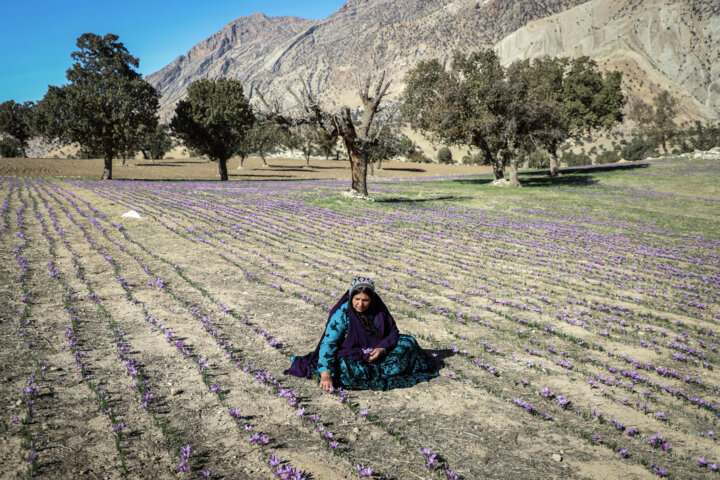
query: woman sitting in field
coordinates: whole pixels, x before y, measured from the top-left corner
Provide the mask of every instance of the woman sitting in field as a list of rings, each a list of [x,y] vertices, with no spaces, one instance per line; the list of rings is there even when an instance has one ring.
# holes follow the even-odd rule
[[[358,277],[353,280],[349,289],[331,310],[324,334],[314,352],[302,357],[293,357],[291,367],[284,373],[309,378],[317,371],[320,375],[320,388],[327,391],[336,385],[348,389],[360,389],[381,390],[408,387],[437,376],[438,370],[433,359],[422,350],[412,336],[399,333],[394,320],[384,303],[375,292],[374,283],[368,278]]]

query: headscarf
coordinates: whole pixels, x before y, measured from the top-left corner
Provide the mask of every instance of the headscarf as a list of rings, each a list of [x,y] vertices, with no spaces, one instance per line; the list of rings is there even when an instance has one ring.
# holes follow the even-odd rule
[[[336,358],[349,357],[357,361],[365,360],[367,356],[362,349],[375,348],[383,348],[387,350],[397,344],[399,333],[395,321],[381,298],[374,292],[369,312],[373,317],[373,324],[376,330],[375,335],[364,328],[360,319],[351,304],[350,289],[340,299],[330,311],[325,328],[314,352],[295,358],[291,366],[284,374],[307,378],[311,378],[313,366],[317,368],[320,349],[325,332],[332,317],[344,304],[348,303],[349,326],[345,337],[341,343],[336,354]]]

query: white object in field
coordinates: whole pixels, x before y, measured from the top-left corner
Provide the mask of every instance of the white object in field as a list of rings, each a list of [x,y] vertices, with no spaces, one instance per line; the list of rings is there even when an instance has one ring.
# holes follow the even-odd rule
[[[137,218],[142,218],[140,214],[134,210],[130,210],[122,215],[122,217]]]

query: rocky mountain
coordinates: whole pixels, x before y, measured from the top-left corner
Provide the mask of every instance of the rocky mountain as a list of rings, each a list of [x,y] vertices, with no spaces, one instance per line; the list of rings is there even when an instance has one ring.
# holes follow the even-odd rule
[[[394,94],[399,93],[401,80],[405,71],[421,59],[440,57],[447,58],[456,50],[469,50],[491,46],[508,34],[531,22],[582,4],[583,0],[535,0],[524,2],[509,0],[406,0],[402,2],[391,0],[350,0],[326,20],[312,21],[289,17],[269,18],[260,13],[237,19],[160,71],[148,76],[148,80],[162,92],[162,112],[164,117],[170,116],[175,103],[182,98],[188,85],[195,79],[227,76],[241,80],[251,97],[257,87],[290,100],[286,93],[287,88],[298,84],[298,77],[305,78],[330,104],[345,103],[355,104],[355,77],[386,70],[388,76],[394,80]]]
[[[695,1],[655,0],[596,0],[576,7],[530,24],[507,36],[496,45],[496,49],[507,64],[518,59],[545,57],[586,55],[595,59],[603,68],[622,71],[626,89],[631,101],[639,98],[647,100],[665,88],[681,101],[681,120],[702,119],[718,119],[720,115],[720,4],[717,0]]]
[[[720,115],[720,3],[715,0],[451,0],[350,0],[329,18],[319,21],[288,17],[269,18],[260,13],[235,20],[160,71],[147,77],[162,93],[162,116],[168,118],[192,81],[201,78],[231,77],[242,80],[250,97],[258,90],[291,102],[286,88],[299,85],[299,78],[309,80],[311,87],[331,106],[341,104],[357,105],[355,78],[384,70],[393,81],[392,96],[401,92],[404,72],[420,60],[438,57],[447,61],[455,50],[467,51],[495,47],[506,62],[527,57],[588,55],[597,59],[604,68],[622,70],[626,75],[626,86],[631,98],[646,98],[661,88],[667,88],[681,98],[686,118],[717,119]]]

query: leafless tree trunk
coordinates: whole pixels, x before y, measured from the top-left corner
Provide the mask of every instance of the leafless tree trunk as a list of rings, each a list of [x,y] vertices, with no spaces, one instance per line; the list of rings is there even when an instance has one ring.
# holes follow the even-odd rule
[[[305,168],[311,168],[310,162],[310,158],[312,151],[312,140],[308,139],[306,142],[304,150],[304,154],[306,162]]]
[[[332,136],[341,137],[345,145],[351,165],[351,192],[357,195],[367,197],[367,175],[368,149],[376,139],[371,139],[370,132],[375,115],[380,111],[380,104],[386,95],[391,82],[386,80],[384,71],[372,89],[372,77],[368,76],[362,85],[358,83],[358,92],[364,108],[361,125],[357,128],[353,122],[350,107],[342,107],[340,114],[330,114],[321,108],[317,100],[306,83],[302,81],[302,91],[298,94],[291,91],[304,113],[299,117],[289,117],[280,113],[279,103],[275,102],[274,106],[270,106],[261,93],[257,92],[260,99],[267,111],[262,113],[268,120],[287,127],[306,124],[313,125],[328,132]]]
[[[244,161],[246,157],[244,154],[241,154],[240,157],[240,162],[238,168],[237,166],[237,170],[244,170]]]

